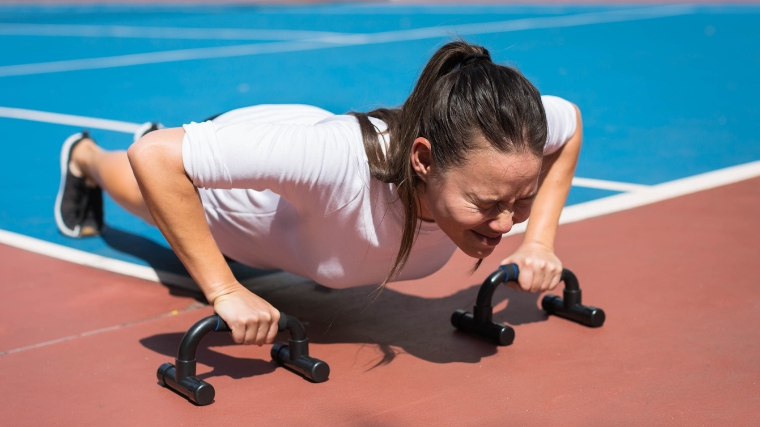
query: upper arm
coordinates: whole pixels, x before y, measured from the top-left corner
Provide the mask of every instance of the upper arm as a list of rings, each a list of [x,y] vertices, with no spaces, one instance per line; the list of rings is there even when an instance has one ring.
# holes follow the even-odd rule
[[[581,147],[583,134],[582,119],[579,108],[574,104],[559,98],[551,97],[562,102],[550,101],[555,103],[550,106],[551,110],[547,109],[547,120],[550,130],[545,149],[541,182],[550,171],[554,170],[570,179],[574,173]]]
[[[558,151],[575,136],[582,133],[581,119],[580,112],[577,106],[561,98],[553,96],[542,96],[542,99],[547,119],[547,139],[544,150],[544,155],[549,155]]]

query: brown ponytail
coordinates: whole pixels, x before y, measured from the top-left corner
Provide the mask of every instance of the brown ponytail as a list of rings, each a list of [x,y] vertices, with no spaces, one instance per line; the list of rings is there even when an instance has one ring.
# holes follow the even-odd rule
[[[362,134],[371,175],[382,182],[394,184],[404,210],[404,221],[400,247],[395,262],[381,286],[396,278],[407,261],[419,230],[418,194],[421,181],[413,170],[410,159],[413,141],[419,137],[426,137],[431,143],[434,162],[440,171],[463,164],[469,151],[474,148],[473,138],[480,134],[497,150],[507,153],[527,151],[541,157],[546,139],[546,118],[538,90],[517,70],[493,63],[486,48],[461,41],[455,41],[442,46],[429,60],[411,94],[399,109],[379,109],[366,113],[351,113],[357,118]],[[390,145],[385,156],[380,145],[378,131],[368,118],[374,117],[387,123]]]

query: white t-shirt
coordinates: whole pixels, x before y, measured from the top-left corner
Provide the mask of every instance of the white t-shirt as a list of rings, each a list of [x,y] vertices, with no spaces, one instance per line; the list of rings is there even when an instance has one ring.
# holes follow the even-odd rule
[[[394,185],[381,182],[371,177],[357,119],[349,115],[336,115],[316,107],[301,105],[260,105],[227,112],[210,122],[186,124],[182,152],[185,171],[198,188],[210,230],[222,253],[244,264],[261,269],[280,269],[306,277],[331,288],[344,288],[381,283],[396,257],[402,232],[403,210],[398,202]],[[420,231],[407,262],[396,280],[409,280],[427,276],[438,270],[449,260],[457,246],[435,224],[421,221]],[[576,120],[573,105],[559,98],[543,96],[549,129],[545,153],[552,153],[561,147],[575,132]],[[371,119],[377,127],[384,130],[386,124],[376,119]]]

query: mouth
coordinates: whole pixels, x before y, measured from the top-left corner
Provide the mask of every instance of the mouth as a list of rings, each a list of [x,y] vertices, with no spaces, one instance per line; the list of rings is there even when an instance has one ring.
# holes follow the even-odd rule
[[[498,245],[502,238],[502,235],[498,235],[494,237],[490,237],[490,236],[479,233],[473,230],[470,230],[478,241],[485,246],[494,247]]]

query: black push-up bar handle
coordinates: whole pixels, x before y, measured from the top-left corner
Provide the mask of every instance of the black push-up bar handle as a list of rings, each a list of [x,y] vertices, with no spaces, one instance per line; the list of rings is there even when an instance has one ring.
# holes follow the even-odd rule
[[[197,347],[203,337],[210,332],[230,331],[229,327],[218,315],[214,314],[199,321],[189,329],[182,339],[174,365],[169,363],[164,363],[159,367],[157,375],[160,384],[171,388],[184,395],[190,400],[201,406],[210,404],[214,399],[215,391],[212,385],[196,377],[196,364],[195,355]],[[275,361],[317,383],[327,381],[329,374],[329,366],[323,361],[309,356],[308,347],[308,339],[302,324],[294,317],[281,313],[278,325],[278,331],[289,330],[290,338],[288,344],[280,343],[275,345],[272,350],[272,356]]]
[[[500,284],[510,281],[517,281],[519,274],[519,267],[513,263],[501,266],[484,281],[478,293],[477,299],[472,313],[461,310],[454,311],[451,319],[453,326],[462,331],[485,339],[501,346],[506,346],[513,342],[515,334],[512,328],[503,324],[493,322],[492,317],[493,313],[492,300],[493,294]],[[581,292],[577,278],[570,270],[564,269],[560,278],[565,284],[564,299],[553,295],[546,295],[542,301],[542,307],[547,313],[557,315],[591,327],[599,327],[604,323],[605,317],[603,310],[581,304]]]

